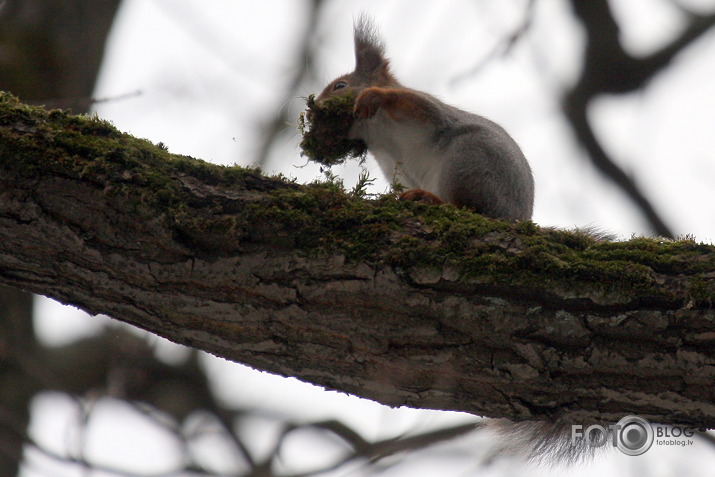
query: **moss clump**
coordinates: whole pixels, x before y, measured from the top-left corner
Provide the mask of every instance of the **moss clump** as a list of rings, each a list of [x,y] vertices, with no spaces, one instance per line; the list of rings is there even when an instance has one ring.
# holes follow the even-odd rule
[[[303,136],[301,144],[302,154],[311,160],[327,166],[339,164],[350,158],[364,158],[368,148],[363,141],[348,138],[349,130],[353,123],[353,110],[355,95],[352,91],[345,94],[331,97],[317,105],[313,94],[306,99],[307,113],[301,113],[299,120],[299,129]]]

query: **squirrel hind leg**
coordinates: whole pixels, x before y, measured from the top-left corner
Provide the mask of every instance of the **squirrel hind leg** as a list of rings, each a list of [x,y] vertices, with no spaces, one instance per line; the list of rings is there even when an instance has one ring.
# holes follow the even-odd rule
[[[399,196],[399,200],[406,200],[423,202],[429,204],[436,205],[445,203],[443,200],[434,194],[423,189],[414,188],[403,192]]]

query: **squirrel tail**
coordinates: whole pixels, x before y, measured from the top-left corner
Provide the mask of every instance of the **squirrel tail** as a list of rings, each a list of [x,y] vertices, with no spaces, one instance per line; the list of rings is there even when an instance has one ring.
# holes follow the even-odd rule
[[[572,426],[568,424],[556,424],[548,422],[529,421],[513,422],[506,419],[486,419],[480,427],[487,432],[495,436],[497,442],[495,450],[496,455],[517,457],[533,463],[548,464],[573,464],[587,460],[595,456],[599,449],[607,448],[606,446],[598,447],[594,445],[587,439],[572,439]],[[591,435],[590,439],[603,439],[609,436]]]

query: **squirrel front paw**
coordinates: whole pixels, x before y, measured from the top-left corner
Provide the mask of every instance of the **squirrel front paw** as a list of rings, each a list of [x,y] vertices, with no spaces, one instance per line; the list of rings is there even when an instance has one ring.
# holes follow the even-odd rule
[[[355,101],[353,112],[354,116],[359,119],[368,119],[373,117],[386,101],[388,95],[382,88],[372,87],[364,90],[359,94]]]
[[[418,201],[433,205],[443,204],[445,202],[434,194],[425,190],[417,188],[413,188],[403,192],[399,195],[399,199],[402,200]]]

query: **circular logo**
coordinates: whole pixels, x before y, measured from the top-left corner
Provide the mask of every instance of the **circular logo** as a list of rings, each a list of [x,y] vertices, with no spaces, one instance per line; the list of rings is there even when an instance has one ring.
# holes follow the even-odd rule
[[[650,423],[644,418],[637,416],[626,416],[617,423],[617,446],[620,451],[629,456],[636,456],[641,455],[648,451],[652,445],[654,440],[654,432]]]

